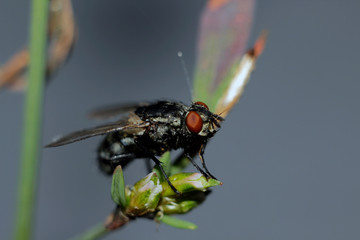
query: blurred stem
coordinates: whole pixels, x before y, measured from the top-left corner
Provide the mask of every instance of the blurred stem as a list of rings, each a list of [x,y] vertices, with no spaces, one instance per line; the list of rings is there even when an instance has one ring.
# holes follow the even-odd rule
[[[30,35],[30,57],[28,81],[28,85],[25,103],[25,109],[24,114],[22,148],[21,155],[18,191],[17,210],[14,235],[17,240],[31,239],[33,234],[35,201],[36,194],[37,172],[39,158],[41,134],[41,124],[43,101],[43,93],[45,70],[45,61],[46,39],[47,28],[48,6],[48,0],[32,0]]]
[[[87,231],[83,234],[74,238],[70,239],[73,240],[92,240],[97,239],[106,235],[106,234],[112,232],[105,228],[104,223],[100,223]]]

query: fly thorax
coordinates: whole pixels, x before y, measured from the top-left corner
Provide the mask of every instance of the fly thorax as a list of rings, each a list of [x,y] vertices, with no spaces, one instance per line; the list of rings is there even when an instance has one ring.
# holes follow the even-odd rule
[[[151,123],[147,133],[148,138],[145,143],[151,145],[151,148],[156,149],[157,154],[158,153],[172,149],[178,148],[179,136],[179,132],[181,132],[182,126],[181,122],[181,118],[176,116],[168,116],[166,117],[155,117],[151,118]]]
[[[164,137],[173,137],[177,135],[179,130],[181,127],[181,120],[179,117],[173,116],[169,116],[171,117],[160,117],[154,118],[152,119],[153,131],[151,132],[161,138]]]

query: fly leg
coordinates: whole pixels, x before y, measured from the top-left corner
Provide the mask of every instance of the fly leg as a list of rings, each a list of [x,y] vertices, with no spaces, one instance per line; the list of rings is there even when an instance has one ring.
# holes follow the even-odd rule
[[[217,180],[217,178],[212,175],[207,168],[205,161],[203,156],[205,148],[205,146],[207,145],[203,144],[200,149],[199,153],[199,157],[203,167],[205,170],[207,174],[207,177],[209,177],[209,176],[213,179]]]
[[[193,158],[189,153],[185,153],[185,155],[190,161],[197,170],[203,175],[207,178],[210,178],[211,177],[211,173],[210,175],[206,172],[205,172],[197,165],[193,159]]]
[[[147,156],[153,160],[156,166],[158,166],[161,172],[165,178],[168,184],[175,193],[179,195],[181,194],[173,185],[170,181],[161,164],[161,161],[152,153],[149,150],[136,140],[135,141],[135,142],[141,149]]]
[[[158,159],[153,155],[150,156],[150,157],[155,163],[159,168],[161,171],[167,182],[171,188],[175,193],[179,195],[181,194],[173,185],[170,181],[161,164],[160,160]]]

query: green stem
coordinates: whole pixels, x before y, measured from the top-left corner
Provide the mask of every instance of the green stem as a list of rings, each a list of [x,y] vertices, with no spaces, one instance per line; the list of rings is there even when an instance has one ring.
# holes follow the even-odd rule
[[[37,170],[39,163],[41,132],[41,124],[43,101],[43,93],[45,70],[45,59],[47,24],[48,10],[48,0],[32,0],[32,7],[30,33],[30,59],[28,81],[29,79],[25,104],[22,145],[18,191],[17,211],[14,236],[18,240],[31,239],[32,235],[34,219],[34,211],[36,196]]]
[[[101,237],[102,237],[111,232],[105,228],[104,223],[101,223],[88,230],[84,233],[83,234],[71,239],[72,240],[93,240],[98,239]]]

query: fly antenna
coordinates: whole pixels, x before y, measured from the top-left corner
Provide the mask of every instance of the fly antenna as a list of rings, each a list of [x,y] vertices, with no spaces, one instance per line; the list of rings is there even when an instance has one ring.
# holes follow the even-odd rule
[[[187,85],[191,96],[190,98],[192,99],[193,97],[193,92],[191,84],[189,75],[188,70],[185,63],[184,59],[183,54],[180,50],[177,54],[180,60],[185,76]]]

